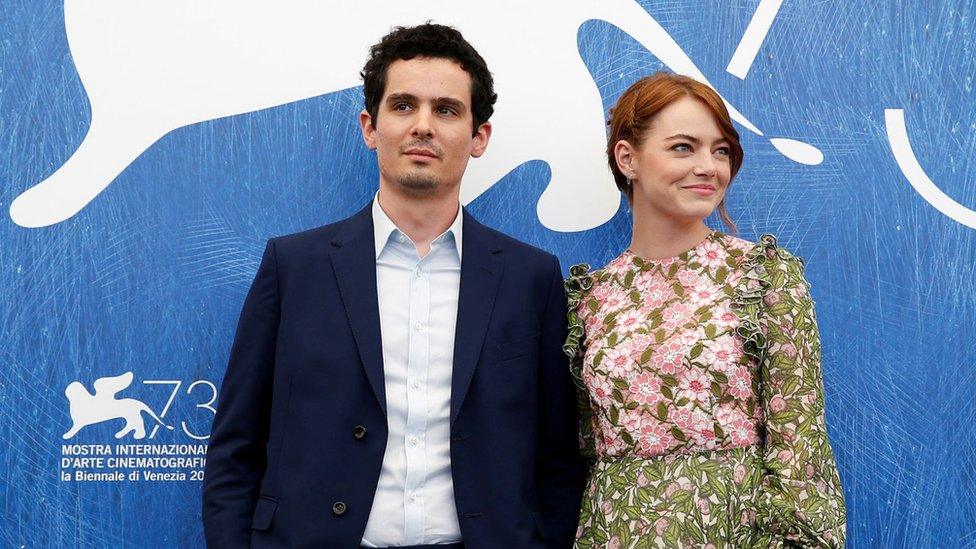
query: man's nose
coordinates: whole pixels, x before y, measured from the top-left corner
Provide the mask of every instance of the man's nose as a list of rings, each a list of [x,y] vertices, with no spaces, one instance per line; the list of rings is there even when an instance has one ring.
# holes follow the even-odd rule
[[[415,115],[411,135],[417,138],[428,139],[434,136],[433,122],[433,114],[425,109],[419,109]]]

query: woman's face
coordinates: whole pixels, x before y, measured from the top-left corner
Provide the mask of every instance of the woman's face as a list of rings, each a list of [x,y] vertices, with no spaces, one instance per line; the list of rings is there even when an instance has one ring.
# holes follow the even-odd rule
[[[634,214],[660,216],[681,224],[703,220],[710,215],[723,199],[730,180],[730,148],[711,112],[703,103],[692,97],[684,97],[661,110],[652,120],[641,145],[636,148],[626,141],[619,141],[614,149],[618,164],[624,174],[631,177],[633,188],[633,208]]]

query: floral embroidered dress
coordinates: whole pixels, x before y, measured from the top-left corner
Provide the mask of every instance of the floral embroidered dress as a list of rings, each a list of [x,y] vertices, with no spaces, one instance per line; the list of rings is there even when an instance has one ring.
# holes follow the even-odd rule
[[[678,256],[661,260],[645,260],[627,251],[593,274],[585,264],[573,267],[568,281],[570,334],[565,347],[579,386],[583,451],[594,462],[582,509],[576,547],[844,547],[845,515],[842,490],[825,428],[819,336],[801,260],[778,247],[773,237],[765,235],[757,245],[715,231],[694,248]]]

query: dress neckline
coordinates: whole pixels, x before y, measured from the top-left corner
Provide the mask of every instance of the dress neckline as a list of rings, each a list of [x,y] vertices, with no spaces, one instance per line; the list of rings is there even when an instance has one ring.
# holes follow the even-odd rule
[[[655,259],[648,259],[637,254],[629,247],[624,250],[620,257],[638,264],[642,264],[647,266],[656,265],[668,265],[677,262],[684,262],[688,260],[692,253],[704,247],[707,243],[719,241],[724,235],[722,232],[712,229],[704,238],[692,247],[676,255]]]

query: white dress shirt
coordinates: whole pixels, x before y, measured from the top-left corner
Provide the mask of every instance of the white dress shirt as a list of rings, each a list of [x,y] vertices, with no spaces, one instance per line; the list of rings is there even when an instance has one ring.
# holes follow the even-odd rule
[[[453,543],[461,540],[456,510],[450,460],[450,401],[461,260],[462,224],[461,208],[449,229],[432,241],[429,253],[421,260],[411,239],[397,228],[380,206],[377,193],[372,208],[376,257],[376,272],[387,410],[388,438],[381,471],[362,543],[366,547]]]

